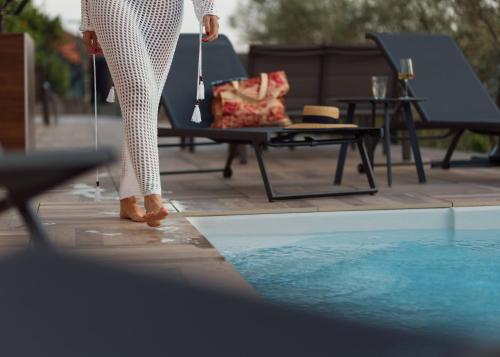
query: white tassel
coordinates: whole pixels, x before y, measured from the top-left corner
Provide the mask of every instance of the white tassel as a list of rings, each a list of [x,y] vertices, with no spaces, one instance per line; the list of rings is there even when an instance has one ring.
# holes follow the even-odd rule
[[[200,77],[200,80],[198,88],[198,100],[205,100],[205,89],[204,82],[202,77]]]
[[[99,186],[99,182],[97,182],[94,195],[94,201],[96,202],[100,202],[101,200],[101,188]]]
[[[202,122],[201,113],[199,106],[199,103],[197,102],[194,109],[193,115],[191,121],[198,124]]]
[[[201,22],[200,25],[199,41],[198,65],[197,83],[196,94],[196,102],[194,110],[191,121],[197,124],[202,123],[202,118],[200,108],[200,101],[205,100],[205,88],[203,80],[202,69],[202,43],[203,29],[203,25]]]
[[[109,103],[115,103],[116,98],[115,94],[115,90],[114,86],[112,86],[107,97],[106,101]]]

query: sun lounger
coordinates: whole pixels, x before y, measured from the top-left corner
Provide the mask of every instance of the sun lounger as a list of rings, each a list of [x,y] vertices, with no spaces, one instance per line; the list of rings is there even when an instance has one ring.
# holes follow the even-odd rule
[[[500,111],[481,82],[459,47],[451,37],[444,35],[424,34],[368,33],[367,38],[375,41],[384,52],[395,73],[399,70],[399,61],[403,58],[412,58],[415,67],[416,79],[409,81],[409,92],[413,96],[427,99],[415,105],[423,122],[420,128],[445,128],[454,130],[454,136],[443,161],[433,163],[433,167],[441,167],[446,169],[452,167],[470,167],[500,165],[500,152],[497,146],[487,159],[478,159],[458,161],[450,161],[460,139],[467,130],[483,134],[500,136]]]
[[[232,162],[235,157],[237,145],[244,144],[250,145],[254,148],[267,195],[269,201],[289,199],[333,196],[359,194],[373,194],[377,192],[372,170],[364,143],[364,139],[368,136],[380,136],[380,130],[373,128],[288,129],[276,127],[232,129],[211,129],[212,116],[211,111],[211,101],[212,97],[210,83],[217,80],[246,77],[247,73],[228,38],[222,35],[215,43],[204,46],[204,77],[207,90],[206,100],[202,102],[201,109],[203,120],[201,124],[190,122],[194,105],[197,66],[195,53],[198,45],[198,35],[187,34],[181,35],[168,79],[162,97],[162,103],[166,110],[172,126],[171,128],[159,128],[159,137],[186,137],[207,138],[215,142],[230,144],[230,150],[224,169],[214,170],[202,170],[163,172],[163,174],[173,174],[202,173],[220,171],[224,173],[224,177],[228,178],[232,176]],[[339,145],[345,143],[352,143],[356,144],[364,166],[370,188],[364,189],[337,190],[328,192],[313,192],[298,194],[276,194],[272,185],[262,150],[266,147],[270,148],[329,145]]]

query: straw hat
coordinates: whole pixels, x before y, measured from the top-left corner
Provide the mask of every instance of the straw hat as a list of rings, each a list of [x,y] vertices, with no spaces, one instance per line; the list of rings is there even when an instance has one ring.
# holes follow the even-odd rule
[[[339,108],[330,106],[316,106],[308,105],[304,107],[303,114],[303,119],[302,123],[298,123],[287,126],[286,128],[291,129],[311,129],[334,128],[356,128],[358,125],[350,124],[339,124],[340,112]]]

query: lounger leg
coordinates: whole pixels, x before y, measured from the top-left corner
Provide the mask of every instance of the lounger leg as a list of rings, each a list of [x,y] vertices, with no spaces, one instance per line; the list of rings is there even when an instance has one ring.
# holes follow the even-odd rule
[[[466,130],[459,130],[454,136],[450,145],[442,162],[438,165],[435,163],[431,163],[432,167],[440,166],[441,168],[446,170],[450,168],[450,165],[451,159],[454,153],[459,142],[465,131]]]
[[[367,137],[367,145],[370,161],[373,168],[375,153],[376,147],[378,143],[379,138]],[[376,127],[377,107],[377,106],[376,102],[372,102],[371,115],[371,127]]]
[[[195,151],[195,139],[194,137],[190,137],[189,140],[189,151],[190,153],[194,153]]]
[[[338,158],[337,166],[334,184],[337,185],[341,185],[343,177],[344,168],[348,150],[349,144],[342,144],[340,150]],[[354,116],[356,108],[356,103],[351,103],[348,108],[347,121],[348,124],[352,124],[354,121]]]
[[[334,183],[336,185],[341,185],[343,177],[344,170],[346,158],[348,150],[348,144],[342,144],[340,148],[337,165],[336,173]]]
[[[253,143],[254,148],[259,167],[264,184],[266,192],[269,202],[273,202],[274,200],[274,194],[272,186],[268,175],[267,168],[264,161],[263,156],[263,149],[262,144],[258,143]]]
[[[376,189],[376,185],[373,171],[369,155],[367,151],[366,146],[362,138],[360,138],[357,142],[358,149],[360,154],[364,170],[366,174],[370,188],[372,189]]]
[[[411,145],[416,167],[419,180],[420,183],[426,183],[426,177],[418,141],[418,138],[416,132],[415,124],[413,120],[413,115],[411,109],[411,105],[409,102],[405,102],[403,105],[405,120]]]
[[[345,196],[351,195],[368,194],[372,195],[377,193],[373,172],[369,159],[369,155],[364,142],[364,138],[362,137],[352,142],[358,146],[370,187],[366,189],[335,192],[312,192],[300,194],[280,195],[275,194],[268,173],[263,156],[263,144],[259,143],[255,143],[253,144],[264,184],[267,196],[270,202],[282,200],[298,199]]]
[[[37,216],[36,213],[30,203],[31,202],[25,202],[17,207],[31,235],[31,239],[30,243],[37,249],[45,249],[51,246],[48,236],[43,225]]]
[[[247,149],[247,145],[241,144],[239,145],[238,146],[238,155],[240,160],[240,164],[245,165],[248,163]]]
[[[385,101],[384,110],[384,135],[386,155],[387,167],[387,174],[388,186],[391,187],[393,179],[392,178],[392,164],[391,141],[391,132],[390,128],[391,120],[389,113],[389,103]]]
[[[239,145],[235,144],[230,144],[229,149],[228,157],[227,158],[223,173],[224,177],[224,178],[228,178],[232,177],[233,174],[232,169],[232,164],[234,159],[237,155],[239,149]]]

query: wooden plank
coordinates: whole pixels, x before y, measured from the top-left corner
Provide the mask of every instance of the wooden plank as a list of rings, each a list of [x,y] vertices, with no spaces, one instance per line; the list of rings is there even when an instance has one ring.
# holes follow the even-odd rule
[[[2,110],[0,124],[0,141],[6,150],[31,150],[34,146],[34,140],[35,128],[34,124],[35,82],[34,43],[27,34],[13,34],[0,34],[0,107]]]
[[[234,177],[228,181],[219,174],[171,176],[162,178],[164,197],[169,203],[170,216],[160,228],[151,228],[146,225],[118,219],[119,200],[115,184],[119,183],[121,170],[118,164],[102,170],[101,184],[105,191],[101,202],[93,202],[94,173],[82,176],[37,198],[39,213],[52,240],[65,252],[119,266],[220,288],[243,292],[252,297],[256,294],[234,269],[189,222],[184,216],[207,216],[220,215],[317,212],[422,208],[439,208],[486,205],[500,205],[500,168],[485,169],[433,170],[426,168],[429,180],[425,185],[418,184],[414,166],[398,166],[394,168],[394,185],[390,188],[386,186],[385,167],[376,167],[375,172],[380,190],[378,195],[298,200],[269,203],[266,198],[260,174],[254,156],[250,152],[248,165],[234,164]],[[265,153],[272,176],[278,189],[298,192],[311,189],[331,189],[338,150],[331,148],[303,148],[295,150],[270,150]],[[37,128],[37,139],[42,149],[90,146],[92,142],[90,121],[86,115],[62,118],[58,126]],[[195,154],[176,149],[160,150],[162,169],[221,167],[228,149],[224,146],[198,148]],[[0,216],[0,256],[25,248],[29,240],[18,216],[11,211]],[[103,143],[119,148],[121,144],[121,124],[119,120],[102,116],[99,126]],[[344,180],[347,187],[366,187],[366,178],[357,172],[358,156],[350,150]],[[443,150],[423,149],[424,160],[439,159],[443,154]],[[378,150],[375,161],[382,162],[384,158]],[[394,157],[401,154],[399,148],[394,148]],[[175,138],[164,141],[176,142]]]

